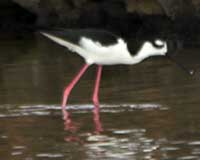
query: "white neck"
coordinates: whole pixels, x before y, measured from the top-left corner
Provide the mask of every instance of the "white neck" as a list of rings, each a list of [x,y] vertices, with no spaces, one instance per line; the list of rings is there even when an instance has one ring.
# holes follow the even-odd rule
[[[150,56],[145,56],[142,54],[140,54],[140,51],[139,53],[133,56],[132,57],[130,60],[131,65],[132,64],[136,64],[141,62],[145,59],[149,57]]]

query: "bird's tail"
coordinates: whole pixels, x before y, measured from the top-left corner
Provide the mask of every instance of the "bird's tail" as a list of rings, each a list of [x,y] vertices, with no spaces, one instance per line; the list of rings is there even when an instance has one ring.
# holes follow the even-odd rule
[[[84,49],[73,43],[63,39],[59,37],[55,36],[52,34],[45,32],[41,31],[40,33],[46,37],[57,43],[62,46],[68,48],[70,51],[78,53],[78,54],[84,58],[87,57],[87,53]]]

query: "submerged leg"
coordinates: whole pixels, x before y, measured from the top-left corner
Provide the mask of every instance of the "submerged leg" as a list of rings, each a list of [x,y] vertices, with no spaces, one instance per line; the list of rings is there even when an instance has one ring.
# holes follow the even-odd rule
[[[103,130],[102,124],[100,118],[99,110],[99,106],[95,106],[93,113],[93,119],[95,126],[95,132],[96,134],[100,134]]]
[[[99,89],[101,77],[102,71],[102,67],[103,66],[99,65],[97,70],[97,74],[96,79],[94,90],[93,97],[94,108],[93,113],[94,114],[93,118],[95,125],[96,131],[94,131],[98,134],[103,131],[103,130],[100,119],[99,110]]]
[[[76,84],[87,69],[89,65],[87,64],[85,64],[81,69],[79,72],[67,87],[65,88],[63,96],[62,107],[63,119],[66,120],[68,119],[69,115],[69,113],[67,112],[65,107],[67,102],[68,97],[71,91]]]
[[[95,85],[93,94],[93,98],[92,99],[95,106],[99,106],[99,97],[98,99],[99,89],[100,83],[102,70],[102,66],[100,65],[98,65],[97,73]]]

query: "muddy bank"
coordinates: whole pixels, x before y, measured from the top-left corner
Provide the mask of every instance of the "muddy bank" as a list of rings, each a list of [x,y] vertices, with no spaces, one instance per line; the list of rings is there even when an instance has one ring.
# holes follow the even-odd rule
[[[11,1],[2,0],[0,4],[1,11],[0,16],[2,20],[0,26],[0,31],[34,31],[42,27],[54,27],[77,28],[102,28],[113,31],[122,36],[135,36],[135,34],[145,34],[161,32],[166,29],[171,32],[179,33],[184,35],[191,34],[197,34],[194,32],[199,32],[200,25],[198,12],[199,14],[200,3],[194,0],[192,1],[185,0],[186,4],[181,0],[175,2],[162,0],[146,0],[142,1],[134,0],[91,0],[93,1],[85,0],[60,0],[56,1],[52,0],[34,0],[30,1],[22,0],[9,0]]]

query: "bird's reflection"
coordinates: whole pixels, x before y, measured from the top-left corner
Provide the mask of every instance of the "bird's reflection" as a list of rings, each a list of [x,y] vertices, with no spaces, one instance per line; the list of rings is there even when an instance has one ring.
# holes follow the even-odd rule
[[[70,115],[68,117],[64,122],[64,130],[72,132],[76,132],[78,130],[79,126],[79,124],[72,121],[72,119]]]
[[[81,124],[73,121],[70,115],[69,115],[67,119],[64,122],[64,130],[67,131],[71,132],[73,135],[68,136],[64,138],[66,140],[64,141],[71,142],[79,142],[81,143],[82,141],[79,136],[75,135],[74,134],[78,132],[80,130]],[[91,132],[94,134],[102,134],[100,133],[104,131],[104,130],[102,126],[102,124],[100,118],[99,106],[95,105],[92,113],[93,113],[94,130],[94,131]]]
[[[99,134],[104,131],[103,130],[102,124],[100,118],[99,110],[100,110],[98,105],[95,105],[93,111],[93,119],[95,127],[95,133],[97,134]]]

